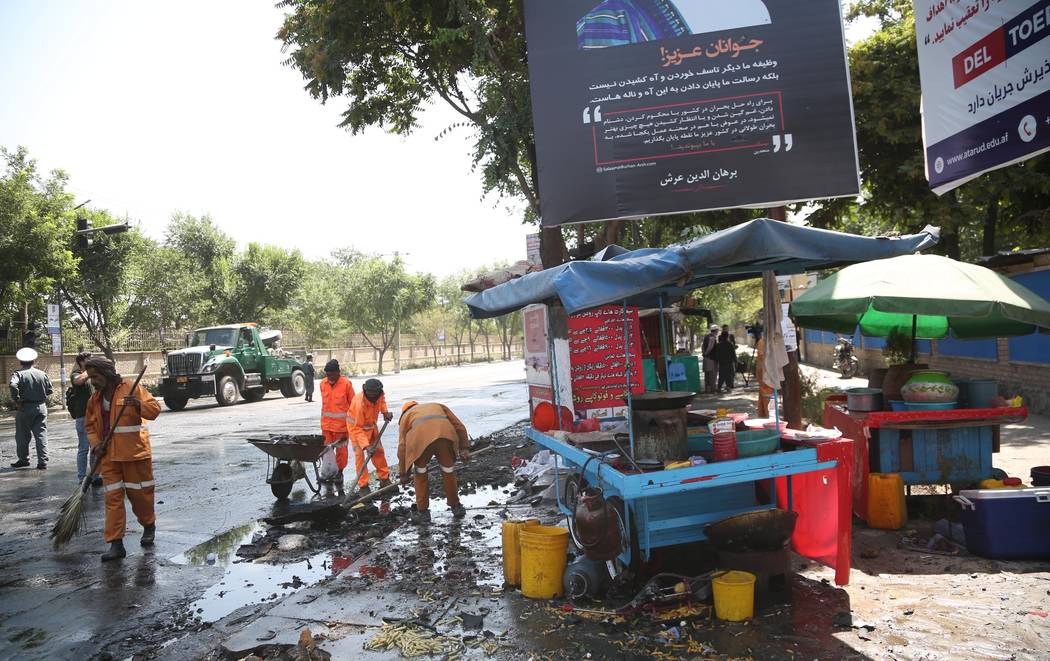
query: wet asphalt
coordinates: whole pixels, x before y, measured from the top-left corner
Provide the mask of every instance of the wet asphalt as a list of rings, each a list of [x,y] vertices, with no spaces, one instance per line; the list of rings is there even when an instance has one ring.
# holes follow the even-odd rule
[[[89,492],[85,531],[59,552],[52,550],[47,536],[61,502],[75,489],[76,434],[70,419],[54,415],[49,424],[50,465],[47,471],[8,468],[14,457],[14,430],[11,418],[0,420],[0,658],[87,658],[97,655],[127,658],[138,642],[155,644],[185,605],[201,597],[223,577],[224,567],[186,563],[184,552],[215,537],[251,525],[261,517],[280,512],[266,482],[266,456],[244,439],[275,433],[317,433],[320,410],[319,393],[312,404],[271,392],[263,401],[222,408],[208,400],[197,400],[180,413],[165,411],[150,425],[157,490],[158,538],[153,550],[143,550],[138,543],[141,528],[128,508],[127,558],[119,563],[101,564],[103,511],[101,491]],[[402,400],[437,401],[450,405],[475,437],[501,430],[527,416],[526,389],[520,360],[460,367],[414,370],[384,377],[389,407],[396,413]],[[397,415],[382,438],[390,464],[396,464]],[[292,499],[308,497],[298,482]],[[357,387],[363,378],[351,378]]]

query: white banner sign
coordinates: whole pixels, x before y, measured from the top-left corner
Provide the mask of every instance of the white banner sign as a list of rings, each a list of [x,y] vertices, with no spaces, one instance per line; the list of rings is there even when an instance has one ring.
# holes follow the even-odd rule
[[[58,304],[47,304],[47,326],[49,333],[57,333],[60,329],[60,308]]]
[[[918,51],[922,92],[923,133],[927,175],[932,189],[940,195],[988,171],[1016,163],[1050,148],[1050,0],[914,0]]]

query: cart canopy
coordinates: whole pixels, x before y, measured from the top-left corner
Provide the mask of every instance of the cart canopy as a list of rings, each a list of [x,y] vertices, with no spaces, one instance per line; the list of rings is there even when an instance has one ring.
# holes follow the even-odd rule
[[[503,315],[530,304],[559,300],[570,314],[607,304],[625,302],[642,307],[667,305],[680,299],[691,290],[709,285],[757,277],[767,270],[786,275],[914,253],[935,245],[939,235],[937,228],[928,227],[918,234],[892,238],[883,237],[873,238],[791,224],[767,219],[758,219],[702,237],[689,243],[660,249],[641,249],[604,257],[605,261],[575,261],[522,277],[475,294],[465,299],[473,318],[489,318]]]

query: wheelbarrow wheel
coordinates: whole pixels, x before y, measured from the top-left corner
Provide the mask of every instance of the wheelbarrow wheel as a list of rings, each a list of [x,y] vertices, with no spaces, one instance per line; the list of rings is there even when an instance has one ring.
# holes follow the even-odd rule
[[[280,463],[274,468],[270,482],[271,490],[273,494],[277,499],[282,500],[287,499],[293,488],[294,480],[292,469],[290,465],[286,463]]]

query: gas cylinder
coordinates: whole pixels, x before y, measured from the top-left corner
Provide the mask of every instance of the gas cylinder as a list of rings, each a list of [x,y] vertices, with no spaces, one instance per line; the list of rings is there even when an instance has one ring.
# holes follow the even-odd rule
[[[580,492],[574,514],[574,534],[586,557],[592,560],[604,561],[614,559],[622,550],[621,528],[619,515],[614,506],[605,499],[601,490],[593,487],[589,487]]]
[[[570,599],[581,599],[585,597],[594,598],[600,594],[608,582],[608,572],[603,562],[593,560],[581,555],[567,566],[563,579],[563,585],[566,597]]]

